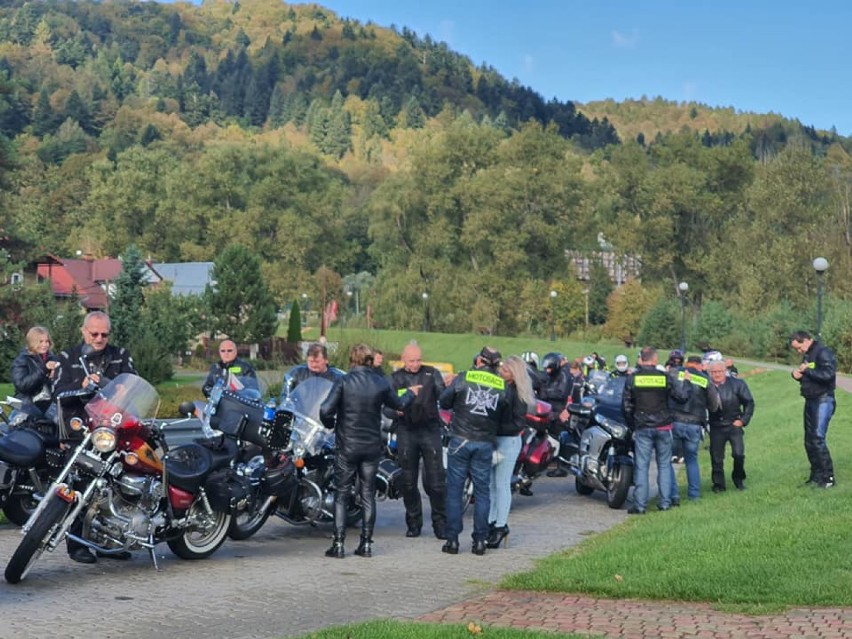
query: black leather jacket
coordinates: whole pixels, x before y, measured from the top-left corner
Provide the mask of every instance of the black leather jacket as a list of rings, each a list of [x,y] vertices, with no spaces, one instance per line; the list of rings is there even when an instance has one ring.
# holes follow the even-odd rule
[[[253,367],[247,362],[238,358],[228,364],[224,364],[221,360],[211,365],[208,375],[202,388],[203,393],[207,398],[216,382],[220,378],[227,377],[229,373],[233,373],[237,377],[243,377],[256,378],[256,373]]]
[[[804,371],[800,383],[800,391],[802,396],[807,399],[815,399],[825,396],[834,396],[836,380],[836,360],[833,352],[825,345],[815,340],[804,355],[803,362],[809,365]]]
[[[497,431],[497,436],[517,436],[523,431],[526,426],[526,415],[528,408],[525,402],[518,396],[516,388],[513,383],[507,383],[506,387],[507,395],[507,409],[505,410]]]
[[[689,369],[692,387],[688,401],[682,404],[672,401],[669,405],[673,421],[704,426],[708,420],[708,412],[718,411],[721,405],[717,389],[705,373],[694,369]],[[682,368],[678,373],[678,379],[683,381],[685,372]]]
[[[393,392],[388,381],[371,367],[355,366],[346,374],[337,378],[320,408],[320,418],[325,426],[336,430],[336,445],[338,454],[347,455],[381,455],[383,444],[381,429],[381,415],[384,404],[403,411],[415,397],[411,390],[400,396]]]
[[[137,374],[132,358],[126,349],[109,344],[101,351],[92,353],[83,359],[90,373],[101,375],[100,386],[104,386],[112,379],[123,373]],[[53,390],[54,396],[65,391],[77,391],[82,389],[82,384],[87,374],[80,362],[82,355],[83,343],[59,354],[58,358],[60,365],[55,369]],[[66,417],[75,414],[83,416],[82,409],[85,401],[79,398],[72,398],[62,402],[65,411]]]
[[[301,364],[294,367],[284,375],[280,401],[284,401],[287,396],[298,384],[312,377],[320,377],[333,382],[337,379],[342,377],[347,373],[337,368],[329,365],[325,372],[319,373],[312,372],[306,364]],[[377,374],[381,374],[380,370]]]
[[[574,383],[574,378],[570,373],[569,366],[562,366],[554,376],[550,376],[545,372],[542,376],[541,386],[538,391],[538,396],[541,400],[546,401],[551,404],[552,412],[558,413],[563,410],[569,397],[571,397]]]
[[[394,409],[385,408],[385,415],[394,419],[394,427],[402,427],[408,430],[441,428],[438,408],[438,398],[445,389],[443,377],[440,371],[432,366],[422,365],[417,373],[412,373],[403,369],[399,369],[392,374],[389,379],[392,391],[398,396],[404,394],[405,390],[416,385],[422,386],[418,394],[400,416]]]
[[[639,365],[634,373],[626,378],[622,400],[622,408],[628,427],[634,430],[646,428],[657,428],[671,424],[672,419],[669,404],[670,399],[683,404],[688,400],[692,390],[690,382],[678,380],[676,374],[659,370],[655,366]]]
[[[49,376],[49,372],[46,366],[46,361],[58,361],[56,354],[48,353],[47,360],[43,360],[40,355],[31,353],[26,350],[22,350],[13,362],[11,370],[12,381],[15,389],[15,397],[26,403],[34,403],[43,411],[50,403],[50,397],[39,397],[39,401],[33,402],[34,398],[40,395],[45,388],[50,393],[53,383]]]
[[[492,368],[483,367],[460,372],[439,397],[439,405],[445,409],[451,409],[453,413],[450,429],[452,435],[469,440],[495,442],[496,434],[506,411],[510,410],[507,396],[506,383]]]
[[[743,426],[747,426],[753,415],[755,404],[751,392],[744,380],[728,376],[724,383],[716,387],[722,404],[720,410],[710,412],[709,417],[710,429],[730,427],[737,418],[743,422]]]

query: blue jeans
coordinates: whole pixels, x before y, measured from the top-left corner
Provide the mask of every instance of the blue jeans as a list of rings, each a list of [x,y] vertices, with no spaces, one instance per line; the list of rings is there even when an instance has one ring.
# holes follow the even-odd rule
[[[804,445],[811,466],[810,479],[823,484],[834,477],[833,462],[826,441],[828,427],[836,407],[835,398],[830,395],[819,398],[805,400],[804,415]]]
[[[488,518],[490,506],[490,485],[492,458],[494,447],[492,442],[467,440],[453,435],[448,443],[447,470],[447,526],[446,531],[448,540],[457,540],[463,529],[462,512],[462,498],[465,479],[470,473],[474,488],[474,527],[472,537],[474,541],[484,541],[488,534]]]
[[[511,505],[512,497],[511,483],[514,467],[522,446],[522,441],[519,435],[513,436],[498,436],[496,450],[501,458],[499,462],[493,465],[491,470],[490,493],[491,502],[488,521],[494,522],[497,527],[506,526]]]
[[[702,427],[697,424],[678,422],[673,422],[672,434],[674,447],[680,446],[683,452],[687,478],[687,497],[692,500],[700,498],[700,471],[698,461],[698,452],[702,436]],[[679,501],[680,497],[674,467],[672,465],[671,480],[671,490],[670,495],[672,501]]]
[[[671,479],[672,433],[670,429],[641,428],[633,433],[635,458],[634,488],[634,508],[641,511],[646,510],[649,494],[649,474],[652,450],[655,453],[657,466],[658,496],[658,508],[665,509],[671,505]]]

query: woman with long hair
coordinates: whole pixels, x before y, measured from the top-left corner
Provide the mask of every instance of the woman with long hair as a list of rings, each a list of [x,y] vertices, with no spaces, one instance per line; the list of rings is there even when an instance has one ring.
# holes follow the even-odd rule
[[[526,364],[520,357],[511,356],[502,363],[499,372],[506,382],[510,410],[506,411],[497,433],[496,456],[497,461],[492,467],[490,495],[491,499],[489,518],[489,534],[486,544],[488,548],[498,548],[501,542],[508,543],[509,528],[508,519],[512,497],[511,483],[514,467],[521,449],[522,441],[521,435],[525,426],[525,417],[527,410],[533,410],[536,402]]]
[[[11,369],[12,379],[15,390],[15,396],[23,402],[22,412],[36,418],[44,417],[48,412],[52,417],[52,387],[55,369],[58,364],[58,360],[51,350],[51,338],[48,330],[40,326],[34,326],[26,333],[26,346],[14,360]]]

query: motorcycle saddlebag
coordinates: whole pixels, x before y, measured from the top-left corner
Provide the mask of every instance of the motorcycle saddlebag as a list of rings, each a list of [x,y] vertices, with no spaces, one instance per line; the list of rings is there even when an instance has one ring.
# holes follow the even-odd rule
[[[537,438],[529,444],[529,453],[524,464],[525,470],[530,476],[543,472],[546,468],[550,461],[552,451],[552,447],[547,437]]]
[[[225,468],[211,474],[205,482],[204,488],[211,507],[214,511],[222,512],[231,511],[245,506],[245,502],[251,499],[252,487],[248,479],[238,475],[230,468]]]
[[[388,459],[383,459],[378,466],[376,486],[378,494],[390,499],[396,499],[401,496],[402,484],[402,470],[394,460]]]
[[[291,459],[284,455],[280,455],[273,465],[267,468],[260,485],[262,495],[270,496],[282,496],[288,494],[295,488],[298,483],[295,466]]]
[[[259,401],[235,394],[229,391],[223,392],[216,411],[211,417],[210,424],[227,435],[240,438],[256,445],[263,446],[267,445],[268,433],[263,424],[263,417],[264,405]]]

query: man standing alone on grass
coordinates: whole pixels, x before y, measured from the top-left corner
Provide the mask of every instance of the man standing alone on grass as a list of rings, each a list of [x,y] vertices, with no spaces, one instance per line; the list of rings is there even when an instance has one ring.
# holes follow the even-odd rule
[[[804,415],[804,445],[810,464],[810,474],[806,484],[826,488],[834,487],[835,483],[832,459],[826,441],[828,427],[835,410],[836,359],[832,351],[805,331],[799,329],[791,337],[791,347],[803,356],[803,360],[799,367],[792,372],[792,377],[799,382],[801,395],[805,398]]]

